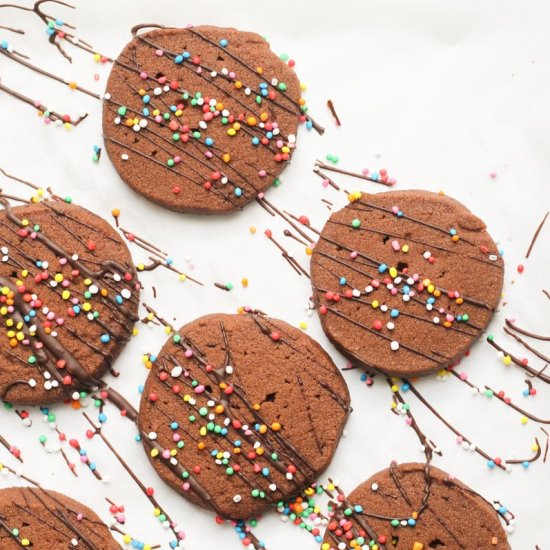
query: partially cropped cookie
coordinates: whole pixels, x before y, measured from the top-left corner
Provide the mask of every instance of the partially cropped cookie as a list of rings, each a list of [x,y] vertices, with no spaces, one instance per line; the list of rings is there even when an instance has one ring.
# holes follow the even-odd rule
[[[294,70],[271,51],[268,42],[258,34],[210,26],[190,28],[162,28],[136,34],[115,62],[107,86],[103,115],[103,130],[106,150],[121,178],[141,195],[163,206],[177,211],[214,214],[238,210],[272,185],[290,159],[295,146],[298,123],[306,120],[306,108],[301,96],[300,85]]]
[[[215,314],[200,318],[186,325],[165,344],[155,361],[144,388],[138,419],[142,440],[151,462],[163,480],[189,500],[225,518],[244,519],[256,516],[269,506],[298,493],[327,468],[334,454],[350,410],[350,399],[346,384],[338,369],[320,345],[299,330],[283,322],[255,313],[239,315]]]
[[[94,512],[80,503],[62,494],[38,488],[17,488],[0,489],[0,549],[5,550],[19,550],[23,547],[48,550],[87,549],[120,550],[120,546],[113,538],[109,529]]]
[[[411,463],[392,466],[376,474],[349,494],[335,511],[327,528],[321,550],[371,549],[375,543],[380,550],[429,550],[433,549],[458,550],[510,550],[505,530],[494,507],[477,493],[439,469],[418,463]]]
[[[312,255],[311,276],[314,295],[324,331],[338,349],[354,363],[371,371],[402,377],[424,375],[450,365],[462,356],[487,326],[499,302],[503,281],[503,261],[483,222],[457,201],[443,195],[422,191],[402,191],[368,195],[352,194],[350,204],[330,217],[321,233]]]
[[[118,234],[107,222],[83,208],[61,201],[46,201],[14,208],[2,197],[0,215],[0,244],[1,250],[0,275],[0,399],[16,404],[44,404],[66,399],[81,391],[88,391],[98,385],[129,338],[137,316],[139,301],[139,286],[128,249]]]

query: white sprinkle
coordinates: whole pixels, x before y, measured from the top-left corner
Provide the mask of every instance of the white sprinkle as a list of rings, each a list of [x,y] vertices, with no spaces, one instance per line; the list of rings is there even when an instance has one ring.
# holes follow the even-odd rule
[[[177,365],[171,371],[171,375],[173,378],[177,378],[182,374],[183,370],[183,369],[181,366]]]
[[[121,296],[125,299],[129,299],[131,296],[132,295],[130,290],[128,289],[123,289],[121,292]]]
[[[31,378],[30,380],[29,378],[28,385],[32,388],[36,387],[37,383],[36,380]]]
[[[156,440],[157,438],[157,433],[155,432],[149,432],[148,436],[149,440]]]
[[[160,87],[156,87],[153,91],[154,95],[158,96],[162,94],[162,88]]]
[[[228,364],[225,368],[225,372],[228,374],[232,374],[234,371],[234,370],[233,366],[229,365]]]
[[[392,341],[390,345],[392,351],[396,351],[399,350],[399,342],[395,341]]]
[[[233,496],[233,502],[238,503],[240,502],[242,498],[241,495],[237,494]]]
[[[121,160],[126,161],[130,158],[129,157],[127,153],[126,155],[125,153],[121,155]]]
[[[388,330],[394,330],[395,326],[395,324],[391,321],[387,323],[386,326]]]

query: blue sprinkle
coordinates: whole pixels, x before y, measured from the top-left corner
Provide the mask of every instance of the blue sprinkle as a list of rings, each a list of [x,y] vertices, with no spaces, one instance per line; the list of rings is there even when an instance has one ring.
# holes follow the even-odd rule
[[[266,89],[261,89],[261,92],[260,92],[263,97],[266,97],[268,94],[268,90]]]
[[[505,506],[500,506],[498,510],[498,512],[502,515],[506,514],[508,510],[507,509]]]
[[[435,302],[435,298],[433,297],[429,297],[431,298],[428,298],[427,302],[428,304],[432,304],[432,306]]]
[[[8,47],[8,42],[4,40],[3,40],[0,45],[2,48],[3,49],[7,49]]]
[[[529,391],[528,389],[524,389],[526,390],[522,390],[524,391],[522,392],[524,396],[528,397],[529,395]]]
[[[346,279],[345,277],[341,277],[339,280],[339,284],[342,285],[346,285],[347,280]]]
[[[89,463],[89,467],[92,471],[96,470],[96,464],[94,463]]]
[[[93,149],[95,153],[99,153],[100,151],[100,147],[98,145],[94,145],[93,148]]]
[[[173,259],[171,258],[166,258],[165,262],[166,262],[167,265],[171,265],[173,263]]]
[[[223,427],[220,433],[223,436],[227,435],[228,431],[227,428]]]
[[[59,19],[56,19],[55,21],[55,25],[59,27],[62,27],[64,24],[63,20]]]
[[[210,147],[214,144],[214,140],[211,138],[209,137],[205,139],[205,144],[209,147]]]
[[[365,380],[366,382],[367,377],[368,376],[364,373],[363,373],[360,378],[360,380],[364,382]]]
[[[242,189],[238,187],[236,187],[234,191],[235,196],[239,197],[242,196]]]
[[[123,303],[123,299],[122,296],[118,295],[115,298],[115,300],[119,305]]]
[[[411,288],[407,285],[405,285],[402,290],[404,294],[409,294],[411,290]]]
[[[218,451],[219,450],[215,449],[211,451],[211,456],[215,457],[217,455]]]
[[[42,261],[38,260],[35,265],[37,265],[35,266],[41,268],[43,264],[42,265]]]
[[[456,229],[452,228],[450,230],[450,235],[453,236],[457,234],[457,233]]]
[[[362,513],[363,511],[363,507],[359,505],[355,505],[354,507],[354,511],[357,513]]]
[[[139,385],[138,388],[138,393],[142,394],[144,390],[144,385]]]
[[[399,310],[397,309],[392,309],[390,313],[390,316],[393,318],[397,318],[399,315]]]
[[[493,460],[489,460],[488,462],[487,460],[487,466],[491,469],[493,469],[495,466],[495,462]]]
[[[85,449],[81,449],[80,448],[79,453],[81,456],[85,456],[87,455],[87,451]]]
[[[107,417],[105,413],[100,413],[98,416],[98,418],[99,422],[103,423],[107,421]]]
[[[185,59],[189,59],[190,57],[190,53],[186,51],[182,53],[183,58]]]
[[[242,443],[240,440],[237,440],[233,442],[234,446],[239,447],[243,444]]]
[[[266,136],[268,139],[272,139],[273,137],[273,132],[269,131],[267,133],[266,131]]]
[[[252,144],[255,145],[259,145],[260,141],[258,137],[253,137],[252,140]]]
[[[524,461],[523,463],[522,461],[522,465],[525,469],[529,468],[530,464],[528,461]]]
[[[261,82],[259,85],[260,89],[267,89],[268,85],[266,82]]]
[[[53,30],[55,29],[48,28],[47,27],[46,32],[49,35],[53,35],[55,31]]]
[[[140,442],[141,440],[141,436],[138,434],[137,433],[134,437],[134,438],[136,442]]]
[[[151,362],[155,362],[157,360],[157,356],[155,355],[150,355],[149,358]]]
[[[412,518],[409,518],[407,522],[409,526],[414,527],[416,524],[416,520]]]
[[[72,306],[74,307],[72,308],[75,314],[79,314],[81,310],[79,306],[75,305],[76,306]]]
[[[403,216],[403,212],[400,210],[399,210],[396,215],[398,216],[396,217],[401,217]]]
[[[228,44],[228,43],[227,39],[221,39],[219,42],[219,44],[220,46],[225,48]]]
[[[308,120],[306,123],[306,127],[309,131],[310,130],[313,128],[313,124],[311,120]]]
[[[379,179],[379,175],[378,172],[374,172],[368,175],[372,178],[372,179],[377,180]]]
[[[401,386],[401,390],[404,392],[406,392],[410,389],[410,385],[406,383]]]
[[[382,263],[378,268],[379,273],[383,273],[387,271],[388,267],[385,263]]]
[[[150,97],[147,93],[146,95],[144,95],[142,99],[145,104],[148,104],[149,103],[151,98]]]
[[[268,467],[264,467],[262,470],[262,475],[265,477],[269,476],[270,471]]]
[[[148,108],[144,108],[142,111],[142,114],[145,116],[149,116],[150,112]]]
[[[181,55],[177,55],[174,60],[174,61],[176,64],[180,64],[183,63],[184,59],[185,58]]]
[[[109,343],[110,339],[110,336],[107,334],[102,334],[100,338],[101,342],[105,344]]]
[[[173,430],[177,430],[179,426],[180,425],[176,422],[172,422],[170,426],[171,429]]]

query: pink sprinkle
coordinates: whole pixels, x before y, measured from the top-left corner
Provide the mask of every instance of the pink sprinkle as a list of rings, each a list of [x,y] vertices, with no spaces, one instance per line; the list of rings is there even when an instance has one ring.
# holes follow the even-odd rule
[[[196,394],[200,394],[204,392],[205,391],[205,387],[202,385],[198,385],[194,390]]]
[[[203,73],[202,72],[202,67],[198,66],[200,67],[197,67],[197,71],[195,71],[199,74]]]
[[[236,77],[236,73],[234,71],[230,71],[228,75],[231,79],[234,79]]]
[[[63,318],[59,318],[56,320],[56,324],[60,326],[62,326],[64,324],[64,320]]]
[[[49,312],[46,317],[48,321],[49,320],[53,320],[55,317],[55,313],[53,312]]]
[[[173,437],[173,441],[176,442],[180,441],[181,437],[179,434],[175,433],[174,432],[172,439]]]
[[[190,485],[189,482],[184,482],[186,483],[183,483],[182,487],[184,491],[188,491],[190,489]]]
[[[38,108],[41,106],[41,102],[39,101],[35,101],[34,104],[35,107]]]
[[[388,183],[393,186],[393,184],[394,186],[397,182],[396,178],[392,177],[391,177],[388,179]]]
[[[280,139],[278,140],[277,140],[276,144],[278,148],[282,148],[284,145],[284,141]]]
[[[394,287],[390,291],[391,294],[395,296],[396,294],[397,296],[398,290],[398,289]]]
[[[140,78],[143,80],[146,80],[148,78],[148,74],[146,72],[142,71],[140,74]]]
[[[187,349],[185,352],[185,357],[187,358],[191,358],[193,355],[193,351],[191,349]]]
[[[457,442],[457,444],[462,444],[464,440],[462,436],[458,436],[456,440]]]
[[[265,195],[262,191],[260,194],[259,192],[257,196],[259,199],[263,199]]]
[[[467,380],[468,376],[466,372],[463,372],[459,374],[460,378],[460,379],[464,381]]]
[[[399,242],[397,240],[393,240],[391,244],[394,251],[399,251],[401,247],[400,246]]]
[[[164,52],[162,50],[158,49],[155,52],[155,54],[159,57],[163,56]]]
[[[395,206],[391,206],[393,207],[391,209],[392,213],[397,214],[399,211],[399,207]]]
[[[46,124],[50,124],[51,120],[51,119],[47,117],[44,119],[44,123]]]
[[[59,264],[62,265],[66,265],[67,263],[67,259],[62,257],[63,258],[59,258]]]
[[[82,521],[84,518],[83,514],[79,513],[76,518],[77,518],[77,521]]]
[[[322,182],[323,187],[327,188],[330,182],[329,179],[324,179]]]
[[[94,73],[94,79],[95,81],[99,81],[100,77],[100,75],[96,73],[95,75]]]
[[[209,150],[205,152],[205,156],[210,159],[213,157],[213,153]]]
[[[175,164],[177,164],[181,162],[181,157],[177,156],[175,156],[174,159],[173,158]]]
[[[258,173],[259,177],[266,177],[267,174],[265,170],[260,170]]]
[[[412,418],[408,417],[405,420],[408,425],[412,425]]]
[[[350,253],[350,257],[353,259],[357,258],[358,254],[358,252],[357,251],[353,251]]]
[[[123,514],[117,514],[116,519],[118,523],[125,523],[125,515]]]
[[[162,453],[163,458],[165,459],[169,459],[171,455],[169,450],[165,449]]]
[[[495,171],[491,171],[493,172],[489,172],[491,173],[489,174],[492,179],[495,179],[497,177],[497,173]]]
[[[362,171],[362,174],[366,176],[369,174],[369,170],[368,168],[364,168]]]

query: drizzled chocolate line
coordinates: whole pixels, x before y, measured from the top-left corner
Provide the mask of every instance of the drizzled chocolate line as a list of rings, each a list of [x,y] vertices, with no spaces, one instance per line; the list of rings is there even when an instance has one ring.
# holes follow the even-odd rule
[[[550,292],[544,289],[542,289],[542,291],[549,300],[550,298]]]
[[[545,362],[550,363],[550,358],[540,352],[531,346],[524,340],[515,334],[506,327],[504,327],[504,332],[512,337],[524,347],[536,356]]]
[[[0,48],[0,53],[4,54],[4,55],[29,69],[50,79],[68,86],[68,81],[33,64],[23,59],[12,54],[6,50]],[[102,96],[81,86],[74,83],[74,89],[99,100]],[[53,0],[45,0],[48,1],[55,1]]]
[[[49,118],[53,121],[63,120],[64,115],[61,114],[55,111],[49,111],[47,107],[40,103],[6,86],[0,82],[0,90],[5,92],[24,103],[29,105],[43,113],[48,112],[49,114]],[[76,126],[85,119],[86,119],[88,115],[87,113],[74,120],[70,121],[73,126]],[[0,49],[0,53],[1,52],[5,51]]]
[[[289,252],[273,237],[271,231],[267,230],[265,233],[267,238],[281,251],[281,255],[296,272],[300,277],[303,273],[307,278],[311,278],[309,274]]]
[[[286,229],[283,232],[283,234],[287,237],[289,237],[295,240],[301,244],[305,246],[309,246],[310,245],[306,242],[305,242],[297,236],[293,234],[290,230]]]
[[[534,339],[548,341],[550,341],[550,336],[544,336],[533,333],[521,328],[517,326],[515,322],[509,319],[505,319],[505,323],[508,328],[519,333]]]
[[[495,342],[494,339],[489,336],[486,340],[493,348],[507,356],[509,356],[513,363],[522,369],[526,371],[535,378],[537,378],[546,383],[550,385],[550,376],[543,374],[545,370],[549,363],[548,363],[539,371],[531,367],[526,363],[525,363],[514,355],[508,352]]]
[[[13,446],[0,434],[0,444],[4,446],[19,462],[23,463],[23,460],[20,454],[16,454],[12,451],[16,448]]]
[[[342,190],[338,184],[331,178],[327,176],[327,175],[316,168],[314,168],[313,171],[318,176],[325,181],[335,189],[335,190],[340,191]],[[344,193],[349,194],[349,192],[345,190],[344,189]]]
[[[338,127],[341,126],[341,122],[337,113],[336,112],[333,102],[330,98],[327,102],[327,106],[329,109]]]
[[[534,246],[535,242],[536,242],[543,227],[550,213],[550,212],[546,212],[542,220],[538,226],[533,236],[525,256],[526,259],[528,259]]]
[[[472,446],[472,441],[465,436],[440,414],[412,384],[410,381],[403,379],[409,385],[409,389],[426,408],[439,420],[458,437],[462,438],[462,440]],[[491,456],[481,449],[476,444],[475,448],[475,452],[487,460],[493,460]],[[506,472],[506,467],[501,463],[495,463],[495,465]]]
[[[340,174],[350,176],[359,179],[365,180],[387,186],[391,187],[394,184],[387,182],[381,180],[375,179],[367,175],[346,170],[324,163],[321,161],[317,160],[315,164],[314,172],[320,173],[319,169],[330,171]]]
[[[103,433],[101,424],[98,427],[84,411],[83,415],[93,429],[94,431],[94,435],[98,435],[111,452],[116,458],[121,465],[154,507],[162,510],[166,518],[170,525],[170,528],[176,539],[179,539],[178,534],[174,529],[175,523],[164,509],[160,505],[158,501],[153,494],[149,494],[148,489],[125,461]],[[126,415],[135,423],[138,413],[127,401],[125,410],[130,414]],[[118,407],[117,400],[113,400],[112,396],[110,396],[110,401]],[[142,438],[146,435],[143,433]]]

